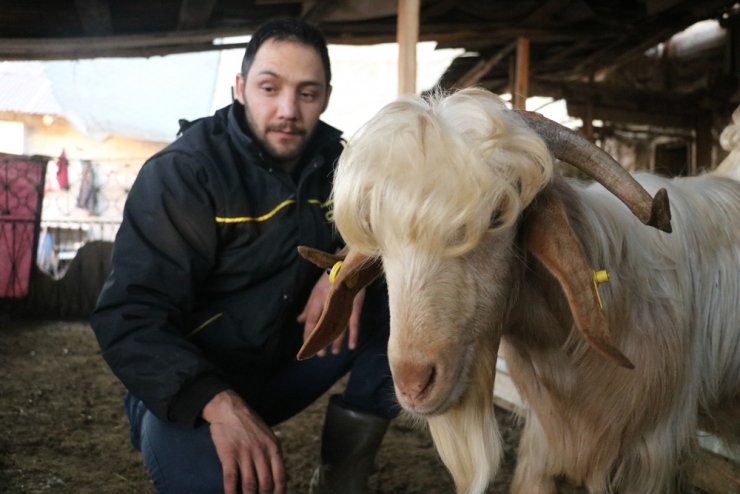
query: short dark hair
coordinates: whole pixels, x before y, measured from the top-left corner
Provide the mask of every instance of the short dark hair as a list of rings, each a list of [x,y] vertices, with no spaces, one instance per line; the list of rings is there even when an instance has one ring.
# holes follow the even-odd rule
[[[326,40],[322,33],[314,26],[299,18],[276,18],[268,21],[259,26],[252,36],[247,47],[242,61],[241,72],[245,78],[258,50],[262,44],[271,39],[278,41],[295,41],[314,48],[318,53],[322,61],[327,87],[329,86],[331,79],[331,69]]]

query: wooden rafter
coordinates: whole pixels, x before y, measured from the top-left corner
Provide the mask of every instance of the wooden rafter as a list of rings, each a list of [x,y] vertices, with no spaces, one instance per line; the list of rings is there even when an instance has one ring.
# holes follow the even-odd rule
[[[655,103],[649,104],[641,108],[636,108],[618,103],[607,102],[595,103],[590,107],[588,102],[575,99],[567,99],[568,114],[580,118],[592,118],[620,124],[643,125],[667,128],[682,128],[693,129],[695,125],[695,115],[687,115],[674,104],[672,108],[667,109]]]
[[[696,20],[689,7],[688,11],[676,12],[674,16],[653,19],[638,27],[642,32],[639,37],[640,42],[627,48],[622,47],[622,38],[616,38],[614,42],[593,53],[582,61],[574,68],[574,72],[596,70],[597,79],[603,77],[608,72],[616,70],[628,62],[639,56],[648,49],[670,38],[670,36],[690,26]],[[713,8],[720,9],[725,2],[721,0],[705,0],[700,7],[708,11]]]
[[[456,81],[456,82],[451,85],[458,88],[465,88],[476,84],[497,65],[513,52],[516,46],[516,42],[511,42],[492,56],[485,59],[482,59]]]
[[[213,38],[218,37],[238,36],[256,28],[256,24],[247,27],[213,30],[197,30],[185,32],[167,32],[158,34],[115,36],[94,36],[75,38],[67,38],[62,41],[58,39],[18,39],[0,38],[0,52],[4,60],[51,60],[85,58],[100,56],[114,57],[119,56],[148,56],[195,51],[222,49],[223,46],[213,45]],[[233,44],[228,47],[239,47]]]

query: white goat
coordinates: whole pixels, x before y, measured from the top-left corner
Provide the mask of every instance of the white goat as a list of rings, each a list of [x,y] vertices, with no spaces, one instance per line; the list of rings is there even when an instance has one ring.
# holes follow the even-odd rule
[[[498,468],[501,447],[491,400],[499,342],[512,378],[528,407],[512,490],[517,493],[556,493],[556,479],[563,476],[595,493],[670,493],[682,489],[681,465],[693,453],[698,426],[736,442],[740,436],[740,182],[710,175],[674,180],[643,174],[637,177],[648,191],[667,188],[675,230],[670,234],[642,225],[636,218],[669,231],[666,193],[657,191],[655,202],[617,163],[578,165],[604,184],[588,184],[553,176],[549,150],[530,126],[546,137],[551,150],[559,157],[602,159],[597,148],[565,132],[566,148],[560,149],[561,135],[525,113],[527,123],[489,92],[472,88],[444,97],[402,99],[385,107],[350,141],[338,164],[334,193],[336,226],[350,248],[321,321],[299,356],[305,358],[329,343],[345,326],[353,295],[383,270],[387,281],[392,319],[388,353],[399,402],[409,413],[426,418],[439,453],[452,475],[458,492],[482,493]],[[305,256],[326,267],[336,258],[303,249]],[[609,281],[598,286],[594,274],[606,269]]]
[[[732,115],[732,122],[720,133],[720,144],[722,148],[728,152],[728,156],[720,163],[717,166],[713,173],[717,175],[727,176],[740,181],[740,105],[734,111]]]

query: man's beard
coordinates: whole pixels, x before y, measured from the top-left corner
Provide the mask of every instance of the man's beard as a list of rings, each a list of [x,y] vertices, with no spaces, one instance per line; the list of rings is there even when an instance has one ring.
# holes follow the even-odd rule
[[[261,146],[273,160],[279,163],[283,163],[290,164],[298,160],[305,149],[309,140],[307,137],[307,131],[300,127],[296,126],[289,122],[280,124],[275,124],[267,125],[264,131],[264,136],[258,133],[258,127],[248,107],[245,106],[246,120],[251,133]],[[271,132],[288,132],[300,135],[303,139],[296,147],[285,150],[278,149],[268,141],[267,136]]]

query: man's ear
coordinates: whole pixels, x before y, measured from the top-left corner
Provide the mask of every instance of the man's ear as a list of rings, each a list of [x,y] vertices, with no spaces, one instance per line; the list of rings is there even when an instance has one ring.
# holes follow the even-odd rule
[[[245,98],[244,93],[245,95],[245,90],[246,80],[243,74],[240,72],[236,74],[235,98],[243,105],[246,105]]]

